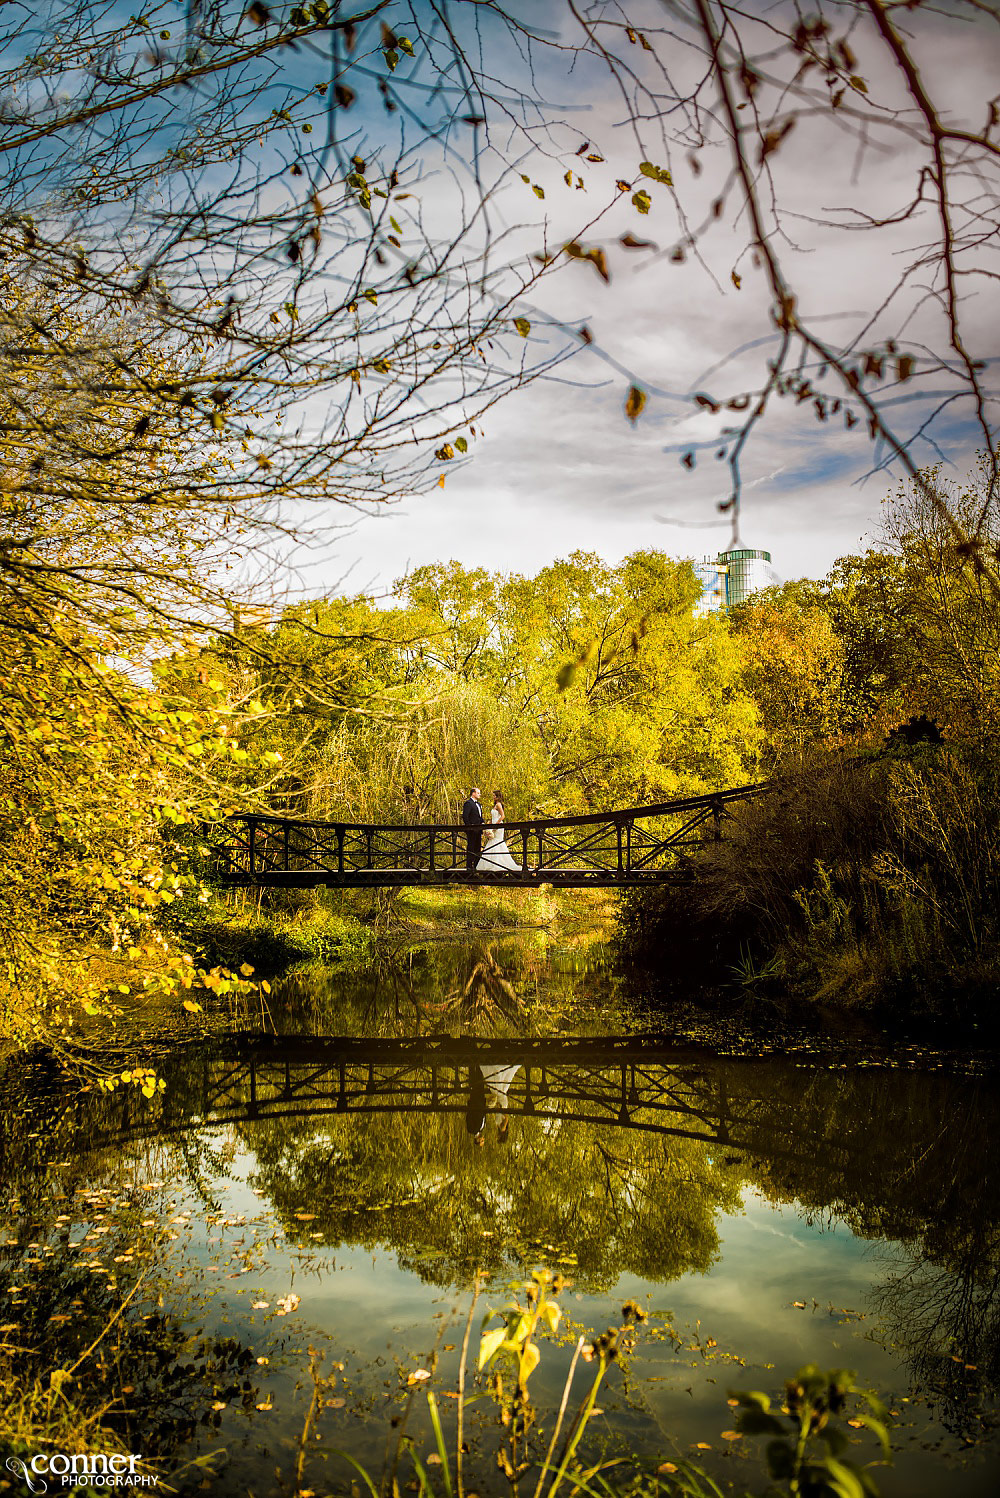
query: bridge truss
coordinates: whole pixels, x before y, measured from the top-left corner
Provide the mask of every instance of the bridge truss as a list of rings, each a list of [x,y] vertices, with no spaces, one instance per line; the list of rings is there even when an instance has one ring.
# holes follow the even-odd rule
[[[356,824],[307,820],[257,813],[237,814],[205,830],[217,874],[230,885],[260,887],[392,887],[423,884],[486,886],[642,887],[671,880],[673,853],[722,838],[724,823],[735,804],[748,802],[773,788],[766,782],[646,806],[580,816],[508,822],[503,827],[510,853],[519,866],[514,872],[482,872],[466,868],[467,828],[461,825]]]

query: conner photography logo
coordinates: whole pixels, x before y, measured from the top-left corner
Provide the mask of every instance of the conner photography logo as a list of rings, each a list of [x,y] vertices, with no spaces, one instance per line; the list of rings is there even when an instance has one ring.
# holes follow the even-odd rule
[[[16,1457],[7,1457],[7,1468],[21,1479],[31,1493],[43,1494],[49,1491],[50,1486],[65,1487],[157,1487],[158,1476],[137,1472],[137,1467],[142,1459],[141,1454],[72,1454],[58,1453],[37,1453],[28,1460]]]

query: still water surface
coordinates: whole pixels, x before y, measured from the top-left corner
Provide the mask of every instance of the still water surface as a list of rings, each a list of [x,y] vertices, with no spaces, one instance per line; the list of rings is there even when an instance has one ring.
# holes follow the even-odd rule
[[[378,1474],[404,1414],[419,1451],[433,1452],[425,1388],[435,1388],[451,1446],[459,1357],[476,1271],[487,1272],[470,1338],[476,1351],[481,1313],[508,1302],[507,1284],[542,1264],[567,1276],[560,1335],[545,1347],[531,1386],[545,1432],[579,1334],[621,1323],[621,1302],[632,1298],[650,1313],[629,1356],[608,1376],[587,1450],[594,1458],[637,1457],[644,1470],[694,1457],[734,1492],[764,1491],[757,1441],[734,1440],[729,1388],[779,1389],[802,1363],[854,1368],[893,1410],[895,1466],[876,1469],[884,1495],[975,1497],[1000,1488],[997,1385],[1000,1369],[1000,1253],[996,1081],[981,1063],[909,1049],[879,1050],[855,1035],[821,1052],[810,1037],[765,1026],[728,1042],[678,1023],[592,950],[557,950],[522,940],[429,945],[382,956],[362,971],[300,970],[275,987],[268,1015],[134,1016],[127,1055],[156,1064],[168,1090],[150,1104],[128,1086],[111,1095],[86,1090],[45,1054],[7,1068],[2,1087],[0,1322],[8,1342],[39,1350],[40,1367],[73,1366],[131,1291],[129,1306],[78,1371],[107,1389],[124,1448],[156,1458],[176,1489],[234,1493],[350,1492],[346,1451]],[[481,1494],[508,1490],[495,1456],[500,1431],[490,1386],[468,1377],[466,1479]],[[859,1431],[858,1459],[875,1459],[875,1442]],[[593,1370],[578,1367],[581,1394]]]

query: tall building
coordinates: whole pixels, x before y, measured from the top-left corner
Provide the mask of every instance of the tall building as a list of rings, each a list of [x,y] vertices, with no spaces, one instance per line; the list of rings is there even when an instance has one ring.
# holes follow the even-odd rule
[[[753,594],[772,585],[775,581],[770,552],[735,546],[713,558],[707,557],[694,563],[694,569],[702,587],[702,594],[695,607],[695,612],[700,615],[727,611]]]
[[[716,559],[707,557],[694,563],[694,570],[703,590],[695,605],[695,615],[702,615],[726,611],[726,567]]]
[[[767,551],[735,547],[719,555],[719,564],[725,564],[727,570],[726,607],[732,608],[753,594],[772,585],[775,579],[771,563],[771,554]]]

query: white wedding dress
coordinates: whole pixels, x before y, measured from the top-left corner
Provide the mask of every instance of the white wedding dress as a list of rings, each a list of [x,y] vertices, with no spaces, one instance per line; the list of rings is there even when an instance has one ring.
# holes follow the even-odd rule
[[[476,867],[477,872],[510,872],[519,870],[520,866],[509,853],[504,832],[498,831],[488,834],[491,839],[486,845]],[[495,825],[501,821],[501,813],[494,806],[491,816],[491,823]]]

